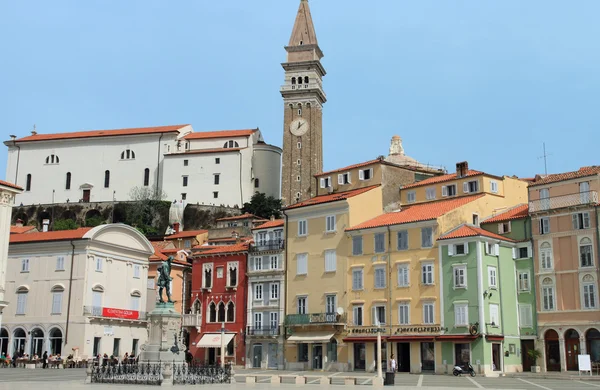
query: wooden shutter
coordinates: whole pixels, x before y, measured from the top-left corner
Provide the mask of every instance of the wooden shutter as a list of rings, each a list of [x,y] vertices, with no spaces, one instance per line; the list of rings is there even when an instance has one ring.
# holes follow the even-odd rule
[[[442,197],[448,196],[448,193],[447,186],[442,186]]]
[[[517,253],[518,249],[513,247],[512,250],[512,258],[515,259],[517,258]]]
[[[500,255],[499,250],[499,244],[494,244],[494,254],[495,256],[499,256]]]
[[[532,256],[532,245],[533,244],[529,243],[527,245],[527,255],[530,259]]]
[[[326,179],[322,178],[320,180],[320,186],[321,188],[325,188],[325,180]]]
[[[465,255],[469,253],[469,242],[465,242],[464,245],[464,251]]]
[[[454,245],[450,245],[446,246],[448,247],[448,256],[453,256],[454,254]]]
[[[344,184],[343,175],[344,174],[338,174],[338,184],[340,185]]]
[[[468,182],[464,182],[463,185],[463,192],[465,193],[469,193],[469,184]]]
[[[585,212],[587,213],[583,213],[583,227],[587,229],[588,228],[590,227],[590,220],[589,213]]]
[[[359,170],[359,180],[364,180],[364,172],[363,170]]]
[[[577,230],[579,228],[578,219],[578,214],[572,214],[572,226],[573,230]]]

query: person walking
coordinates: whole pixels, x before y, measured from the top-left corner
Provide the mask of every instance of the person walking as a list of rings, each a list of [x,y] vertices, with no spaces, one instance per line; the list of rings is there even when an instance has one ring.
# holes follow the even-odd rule
[[[47,351],[45,351],[42,358],[43,360],[43,369],[46,369],[48,365],[48,355]]]
[[[391,354],[390,361],[390,371],[394,373],[395,373],[397,368],[397,364],[393,354]]]

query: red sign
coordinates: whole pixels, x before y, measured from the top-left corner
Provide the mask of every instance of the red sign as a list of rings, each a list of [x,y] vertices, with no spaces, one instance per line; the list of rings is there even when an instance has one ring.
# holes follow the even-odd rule
[[[139,319],[139,312],[137,311],[120,309],[103,307],[102,312],[102,316],[105,317],[115,318],[128,319],[136,320]]]

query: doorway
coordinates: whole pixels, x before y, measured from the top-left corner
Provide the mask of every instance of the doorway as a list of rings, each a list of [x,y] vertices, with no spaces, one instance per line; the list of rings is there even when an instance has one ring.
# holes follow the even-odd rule
[[[43,352],[44,344],[44,334],[42,330],[38,328],[35,328],[31,333],[31,347],[30,356],[35,356],[33,355],[42,356]]]
[[[366,363],[366,344],[364,343],[354,343],[354,370],[357,371],[365,371]]]
[[[422,371],[435,371],[435,348],[433,342],[421,342],[421,367]]]
[[[580,337],[578,332],[573,329],[569,329],[565,334],[566,363],[566,367],[567,371],[578,371],[578,356],[580,352]]]
[[[208,364],[211,365],[215,365],[216,363],[216,348],[208,348]]]
[[[501,362],[501,344],[496,343],[492,343],[492,357],[493,371],[502,371]]]
[[[272,369],[276,369],[278,368],[278,364],[277,353],[278,344],[272,343],[269,344],[268,361],[268,367]]]
[[[13,336],[13,349],[12,354],[13,356],[19,353],[24,355],[25,350],[26,338],[26,334],[24,330],[20,328],[19,328],[14,331]]]
[[[313,369],[317,370],[321,370],[323,368],[322,365],[322,361],[323,349],[322,345],[313,345]]]
[[[546,371],[561,371],[560,350],[559,339],[558,335],[556,331],[552,329],[546,331],[544,338],[546,350]]]
[[[397,366],[398,372],[410,372],[410,343],[397,343]]]
[[[89,189],[84,189],[83,192],[82,201],[85,203],[89,203],[90,201],[91,194],[91,190]]]
[[[261,368],[262,356],[262,344],[257,344],[253,346],[253,368]]]
[[[531,366],[532,368],[533,363],[529,356],[528,352],[535,349],[534,341],[532,340],[521,340],[521,353],[523,369],[523,372],[527,372],[531,371]]]

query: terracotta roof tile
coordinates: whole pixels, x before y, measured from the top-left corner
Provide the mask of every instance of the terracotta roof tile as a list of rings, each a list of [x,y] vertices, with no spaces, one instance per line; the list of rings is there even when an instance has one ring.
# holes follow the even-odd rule
[[[515,207],[505,212],[499,214],[495,216],[481,222],[482,224],[489,223],[495,223],[508,221],[516,219],[526,218],[529,214],[529,208],[528,204],[523,204]]]
[[[165,240],[172,240],[182,238],[186,238],[195,237],[201,234],[208,233],[208,230],[193,230],[189,231],[184,231],[167,236],[164,237]]]
[[[6,181],[0,180],[0,185],[1,185],[12,188],[19,190],[23,190],[23,188],[17,185]]]
[[[172,126],[149,127],[141,128],[133,128],[110,130],[96,130],[65,133],[43,134],[38,134],[25,137],[15,140],[18,142],[43,141],[52,140],[84,138],[96,137],[119,136],[131,135],[152,134],[159,133],[176,132],[182,128],[190,125],[174,125]]]
[[[54,241],[77,239],[82,239],[85,234],[93,228],[84,227],[86,228],[80,228],[73,230],[54,231],[46,232],[37,232],[25,234],[14,234],[10,235],[10,243],[27,243],[31,242]]]
[[[22,227],[15,226],[11,226],[10,229],[10,234],[21,234],[29,232],[37,229],[35,226],[20,226]]]
[[[452,173],[454,174],[450,174],[432,177],[425,180],[403,186],[402,189],[404,189],[427,185],[435,184],[448,181],[456,180],[458,179],[456,173]],[[473,170],[468,170],[466,177],[470,177],[474,176],[483,175],[484,172]]]
[[[253,218],[257,218],[255,215],[247,213],[244,214],[235,216],[226,217],[217,219],[216,221],[218,222],[221,221],[236,220]]]
[[[457,228],[439,237],[438,240],[444,240],[460,238],[482,236],[495,239],[511,242],[515,242],[515,240],[487,231],[483,229],[468,225],[462,225]]]
[[[205,251],[200,252],[195,255],[199,256],[203,256],[221,254],[229,253],[244,252],[248,251],[248,243],[236,243],[238,244],[223,246],[218,246]]]
[[[287,207],[286,210],[291,209],[307,206],[332,202],[343,200],[356,196],[369,191],[375,188],[379,187],[379,185],[370,186],[358,189],[335,193],[318,196],[296,204]]]
[[[567,180],[600,174],[600,166],[589,166],[587,167],[581,167],[579,170],[575,171],[556,174],[551,174],[544,177],[536,177],[535,182],[530,184],[530,187],[552,183]]]
[[[485,194],[474,195],[461,197],[452,199],[425,203],[406,207],[404,207],[399,211],[384,214],[347,229],[345,230],[349,231],[374,228],[378,227],[432,220],[438,218],[446,213],[471,202],[484,196]]]
[[[277,220],[269,221],[259,226],[252,229],[252,230],[263,229],[279,227],[283,227],[284,225],[284,219],[275,219]]]
[[[223,130],[219,131],[197,132],[191,133],[183,137],[188,140],[199,139],[227,138],[236,137],[240,137],[249,136],[259,130],[257,129],[245,129],[241,130]]]
[[[165,157],[174,156],[190,155],[197,154],[208,154],[217,153],[236,152],[241,150],[248,149],[244,147],[245,148],[225,148],[205,149],[189,150],[189,151],[178,153],[165,153]]]
[[[319,177],[325,175],[337,172],[346,171],[348,170],[357,168],[370,165],[384,161],[380,159],[373,159],[375,160],[371,160],[364,162],[355,164],[345,167],[329,171],[314,175],[315,177]]]

